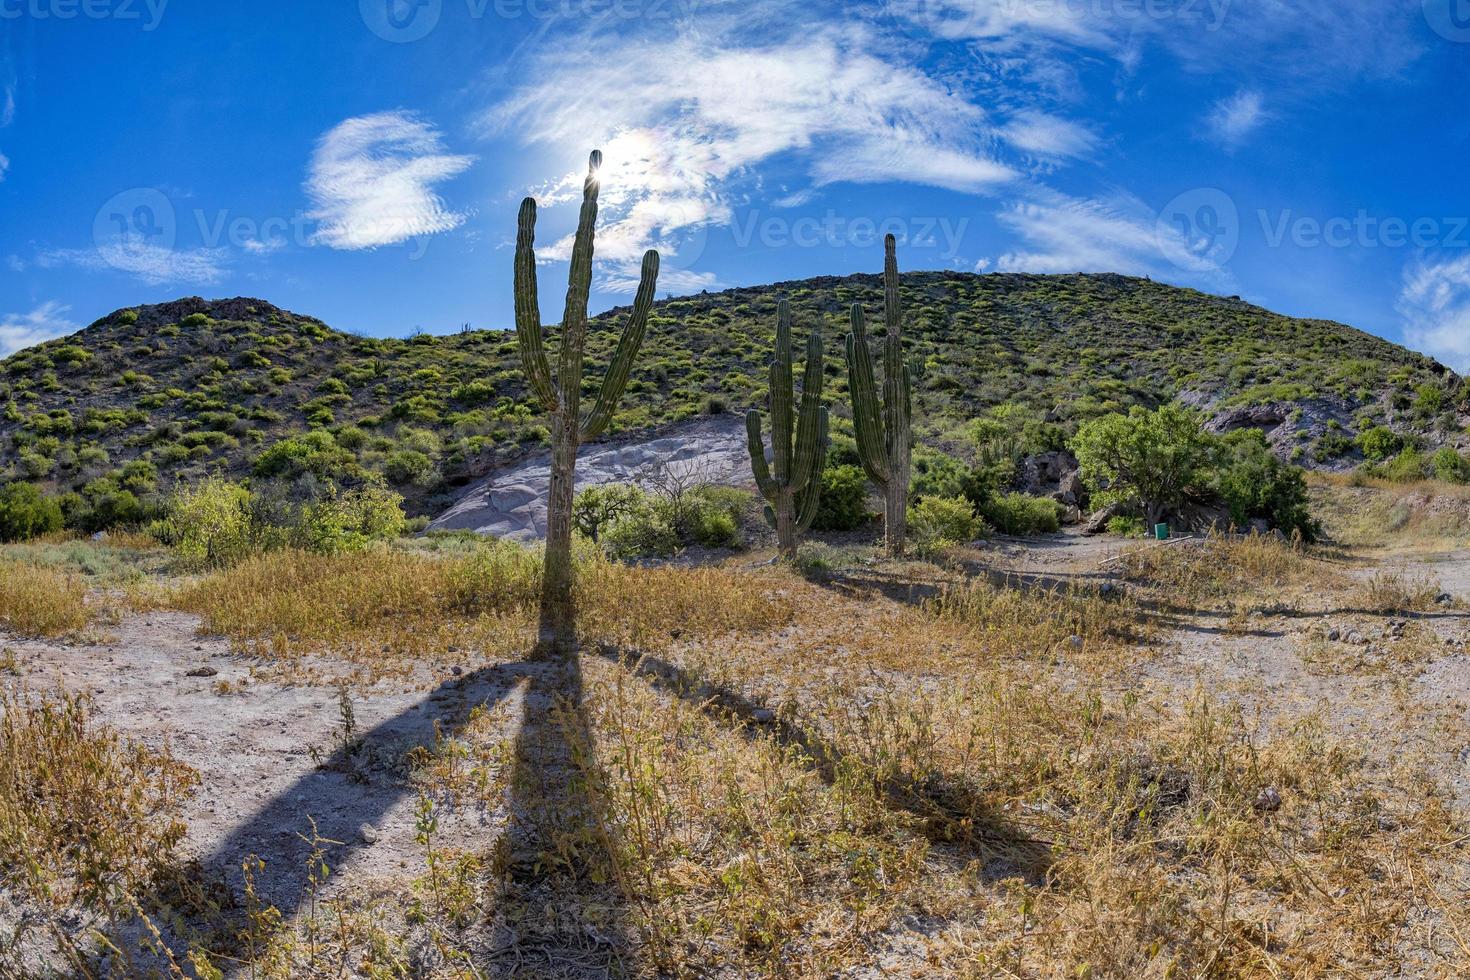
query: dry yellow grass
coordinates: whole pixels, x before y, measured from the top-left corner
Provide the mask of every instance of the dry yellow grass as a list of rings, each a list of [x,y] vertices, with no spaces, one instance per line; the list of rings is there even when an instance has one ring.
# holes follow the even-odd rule
[[[86,976],[91,959],[80,947],[93,935],[116,934],[117,923],[139,916],[148,921],[144,906],[153,904],[153,892],[178,877],[174,853],[185,832],[179,809],[198,784],[198,774],[164,752],[127,742],[94,720],[88,699],[61,691],[37,695],[6,690],[0,697],[0,866],[6,886],[27,898],[40,915],[57,950]],[[120,975],[140,975],[126,945],[113,947],[105,960]],[[17,948],[6,946],[0,953],[15,954]]]
[[[899,963],[913,975],[993,977],[1258,977],[1373,975],[1402,960],[1428,976],[1470,971],[1465,890],[1452,859],[1467,830],[1430,770],[1405,757],[1388,773],[1368,763],[1364,746],[1332,734],[1320,715],[1286,706],[1270,724],[1201,691],[1142,692],[1128,666],[1159,630],[1129,595],[958,581],[953,571],[930,573],[939,595],[925,602],[892,601],[872,585],[806,580],[787,568],[636,569],[587,559],[578,571],[581,678],[555,691],[562,701],[507,742],[505,702],[410,754],[425,858],[397,891],[325,903],[288,925],[256,907],[244,955],[256,977],[365,975],[490,976],[506,964],[484,950],[485,924],[505,919],[526,943],[598,942],[620,950],[609,967],[628,976],[822,977],[872,974]],[[538,567],[533,553],[489,545],[441,555],[392,550],[328,558],[283,552],[190,584],[179,600],[244,648],[278,656],[337,652],[387,673],[456,645],[494,659],[523,656],[531,642]],[[1209,606],[1312,584],[1349,588],[1325,560],[1275,541],[1212,539],[1187,551],[1142,552],[1126,560],[1132,586]],[[435,814],[454,806],[488,808],[508,793],[512,810],[550,808],[535,854],[513,854],[502,839],[473,852],[435,849]],[[431,966],[413,966],[424,943],[435,952]]]
[[[85,603],[86,591],[83,581],[75,574],[26,562],[0,559],[0,628],[24,636],[56,637],[78,632],[89,624],[91,617]]]
[[[1312,474],[1309,482],[1313,511],[1322,521],[1326,532],[1336,542],[1353,547],[1400,551],[1453,550],[1470,546],[1470,487],[1433,480],[1398,483],[1352,475]]]

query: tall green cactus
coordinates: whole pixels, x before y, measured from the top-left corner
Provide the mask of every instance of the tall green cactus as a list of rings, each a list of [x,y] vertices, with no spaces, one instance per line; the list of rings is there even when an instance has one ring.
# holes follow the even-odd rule
[[[855,432],[860,459],[870,479],[877,485],[885,498],[885,549],[890,556],[902,556],[905,547],[912,450],[910,372],[903,355],[895,237],[886,235],[884,276],[886,333],[883,350],[884,373],[881,409],[866,332],[863,309],[855,304],[851,311],[852,330],[846,345]]]
[[[557,372],[553,375],[545,348],[537,294],[537,276],[534,249],[536,202],[526,197],[520,208],[514,275],[516,326],[519,350],[532,395],[550,415],[552,452],[548,501],[548,518],[540,618],[540,641],[543,652],[567,653],[575,642],[572,603],[572,511],[577,451],[582,441],[594,438],[605,430],[617,406],[642,343],[655,294],[660,256],[652,249],[645,254],[633,309],[591,410],[583,414],[580,403],[599,190],[598,172],[602,159],[600,151],[591,152],[584,196],[570,262],[569,282],[560,336]]]
[[[815,517],[820,499],[821,477],[828,446],[828,410],[821,405],[823,378],[823,346],[819,327],[813,329],[808,338],[799,421],[793,417],[794,389],[790,306],[784,298],[779,303],[775,357],[770,366],[770,409],[772,420],[771,448],[775,474],[766,459],[760,412],[752,408],[747,414],[748,441],[753,473],[762,496],[767,500],[766,518],[777,530],[778,548],[783,558],[795,559],[797,534],[807,531]]]

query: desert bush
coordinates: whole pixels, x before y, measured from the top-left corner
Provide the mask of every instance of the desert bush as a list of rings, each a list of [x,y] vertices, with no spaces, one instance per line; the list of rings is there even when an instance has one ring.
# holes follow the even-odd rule
[[[1431,460],[1432,471],[1435,478],[1454,483],[1463,483],[1470,482],[1470,462],[1452,447],[1444,446],[1435,452]]]
[[[402,496],[378,484],[369,484],[362,487],[344,491],[331,491],[321,500],[306,507],[300,527],[293,534],[299,545],[310,550],[329,554],[362,549],[373,542],[391,540],[404,533],[406,525]]]
[[[437,471],[432,460],[425,453],[415,450],[405,449],[391,453],[384,466],[384,474],[390,483],[402,486],[428,486],[437,479]]]
[[[1361,430],[1354,441],[1366,459],[1372,461],[1385,460],[1399,450],[1403,443],[1401,437],[1385,426],[1379,425]]]
[[[673,555],[681,544],[680,537],[674,527],[667,509],[655,506],[652,499],[645,494],[637,505],[618,516],[603,530],[600,542],[609,557],[620,560],[650,557],[667,557]]]
[[[43,495],[39,488],[30,483],[12,483],[0,488],[0,542],[22,541],[60,530],[63,525],[63,516],[58,502],[54,499]]]
[[[1016,535],[1057,532],[1060,528],[1062,505],[1050,498],[1033,496],[1018,491],[993,495],[979,510],[986,522],[1002,533]]]
[[[606,484],[586,488],[575,495],[573,509],[573,522],[576,531],[593,542],[599,542],[603,530],[619,518],[647,506],[647,496],[639,487],[628,484]]]
[[[1424,479],[1429,468],[1430,463],[1415,446],[1407,446],[1393,459],[1374,468],[1375,474],[1394,482],[1412,482]]]
[[[930,496],[910,508],[909,523],[916,549],[921,556],[929,556],[946,547],[970,542],[982,534],[984,525],[968,499],[962,496],[936,497]]]
[[[819,531],[847,531],[854,530],[870,522],[874,515],[866,508],[869,493],[866,475],[859,466],[850,464],[827,467],[822,474],[822,488],[818,510],[811,527]]]
[[[159,530],[162,539],[173,545],[183,566],[192,569],[209,569],[227,567],[243,560],[263,545],[252,509],[252,498],[248,489],[217,477],[212,477],[196,485],[182,489],[171,502],[168,515]]]
[[[1320,536],[1320,525],[1309,515],[1309,504],[1304,472],[1298,467],[1283,463],[1272,452],[1263,434],[1258,430],[1250,429],[1227,436],[1222,445],[1222,459],[1216,480],[1216,486],[1229,511],[1232,522],[1239,527],[1245,527],[1255,518],[1264,519],[1287,535],[1295,534],[1309,542]]]

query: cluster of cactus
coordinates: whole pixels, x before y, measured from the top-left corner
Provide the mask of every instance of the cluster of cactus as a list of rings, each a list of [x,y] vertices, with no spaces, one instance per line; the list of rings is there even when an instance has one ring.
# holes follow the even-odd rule
[[[863,309],[855,303],[851,310],[852,333],[848,336],[846,350],[858,455],[870,480],[878,487],[885,501],[885,548],[890,557],[903,555],[907,530],[907,505],[911,474],[911,393],[910,368],[904,361],[895,238],[889,234],[885,240],[884,293],[886,335],[883,346],[884,371],[881,406],[867,338]]]
[[[654,299],[660,255],[652,249],[645,254],[632,314],[621,336],[592,408],[582,413],[583,361],[592,273],[601,152],[592,151],[570,263],[569,282],[554,375],[546,352],[538,300],[534,242],[536,202],[528,196],[521,205],[515,259],[514,285],[517,340],[525,373],[534,399],[549,413],[552,450],[545,559],[540,617],[540,645],[543,652],[567,653],[575,643],[572,603],[572,520],[576,457],[580,443],[604,432],[626,387],[631,368],[641,346]]]
[[[820,330],[814,328],[808,337],[799,419],[795,415],[791,312],[785,298],[779,304],[775,357],[770,367],[771,463],[767,463],[760,412],[752,408],[747,415],[747,429],[752,468],[759,491],[766,501],[766,520],[776,529],[779,554],[788,559],[795,559],[797,535],[810,527],[819,507],[822,475],[828,448],[828,409],[821,404],[823,380],[823,345]]]

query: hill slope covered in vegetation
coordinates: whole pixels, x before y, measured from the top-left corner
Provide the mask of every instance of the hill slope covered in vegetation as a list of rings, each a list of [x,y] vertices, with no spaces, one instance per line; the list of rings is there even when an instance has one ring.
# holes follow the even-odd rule
[[[22,351],[0,363],[0,480],[28,480],[98,498],[123,487],[141,497],[214,473],[347,481],[379,473],[420,511],[436,510],[465,482],[540,445],[546,432],[527,399],[513,333],[491,330],[384,340],[353,335],[255,299],[187,299],[112,312],[75,335]],[[919,441],[952,450],[964,443],[970,421],[1005,404],[1056,443],[1089,418],[1133,404],[1154,405],[1177,398],[1208,411],[1221,427],[1270,424],[1277,452],[1310,466],[1356,459],[1352,437],[1367,426],[1383,424],[1433,444],[1460,430],[1461,379],[1423,355],[1338,323],[1284,317],[1241,301],[1119,275],[987,275],[919,271],[902,277]],[[851,432],[842,349],[851,303],[881,310],[881,277],[854,274],[669,299],[657,305],[646,343],[611,433],[651,429],[704,412],[734,411],[761,402],[779,295],[792,301],[798,334],[819,326],[824,332],[836,434]],[[629,309],[621,307],[595,318],[589,339],[590,361],[606,361]]]

